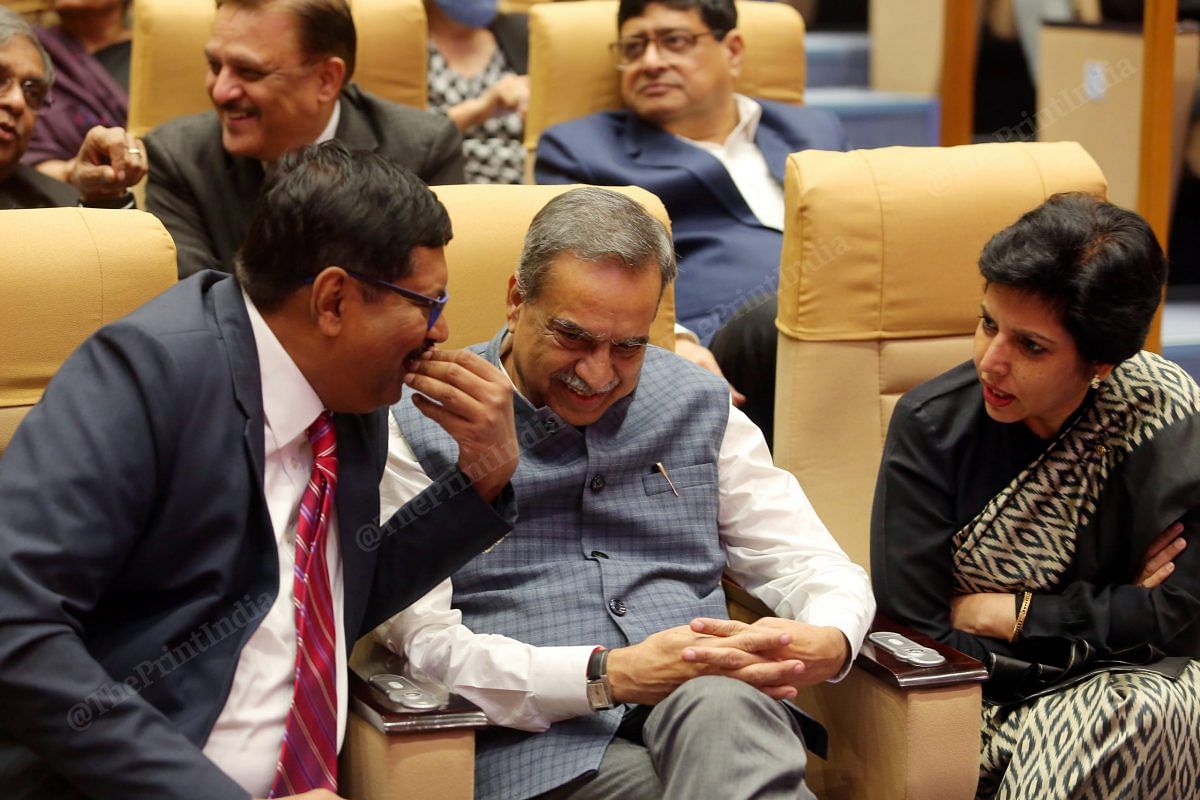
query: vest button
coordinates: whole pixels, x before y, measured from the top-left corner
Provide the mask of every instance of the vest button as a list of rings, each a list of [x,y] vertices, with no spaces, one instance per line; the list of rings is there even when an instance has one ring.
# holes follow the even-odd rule
[[[553,418],[545,420],[543,427],[546,433],[552,436],[558,433],[559,429],[559,423]]]
[[[600,559],[599,558],[607,559],[610,557],[605,553],[598,550],[593,550],[590,554],[591,557]]]
[[[608,605],[610,611],[617,616],[624,616],[627,612],[627,606],[622,600],[614,598],[609,600]]]
[[[606,486],[606,480],[602,474],[598,474],[593,476],[589,484],[592,491],[597,492],[601,491]]]

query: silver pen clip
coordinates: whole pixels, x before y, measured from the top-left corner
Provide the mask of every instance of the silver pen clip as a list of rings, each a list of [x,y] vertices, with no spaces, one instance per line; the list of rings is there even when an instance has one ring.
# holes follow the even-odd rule
[[[679,497],[679,494],[669,475],[667,470],[662,462],[655,462],[655,469],[662,474],[662,475],[667,482],[671,490],[676,497]]]

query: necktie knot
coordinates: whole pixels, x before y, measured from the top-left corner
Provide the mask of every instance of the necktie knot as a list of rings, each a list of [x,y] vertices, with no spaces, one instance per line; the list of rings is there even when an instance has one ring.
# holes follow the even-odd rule
[[[314,470],[319,470],[332,487],[336,482],[337,466],[336,437],[331,413],[327,410],[322,412],[306,431],[312,450],[314,461]]]

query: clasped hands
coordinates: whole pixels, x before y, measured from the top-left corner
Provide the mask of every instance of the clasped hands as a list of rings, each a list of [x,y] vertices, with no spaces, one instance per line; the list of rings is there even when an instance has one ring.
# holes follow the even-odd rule
[[[722,675],[744,681],[775,699],[789,699],[796,695],[797,687],[819,683],[839,673],[849,657],[849,645],[843,633],[833,627],[818,627],[787,619],[765,617],[752,624],[729,620],[697,618],[688,626],[679,626],[655,633],[636,645],[615,649],[609,654],[607,668],[614,699],[619,702],[652,705],[658,703],[685,681],[703,675]]]

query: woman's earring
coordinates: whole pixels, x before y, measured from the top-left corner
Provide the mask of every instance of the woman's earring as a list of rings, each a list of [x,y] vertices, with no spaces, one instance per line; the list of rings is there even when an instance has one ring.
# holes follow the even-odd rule
[[[1098,374],[1094,374],[1090,382],[1091,389],[1095,390],[1100,388],[1101,380],[1100,376]]]

